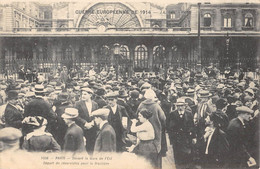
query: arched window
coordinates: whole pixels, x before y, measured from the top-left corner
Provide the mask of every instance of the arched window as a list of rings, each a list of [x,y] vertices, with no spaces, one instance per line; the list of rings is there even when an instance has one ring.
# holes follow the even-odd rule
[[[110,50],[108,46],[107,45],[103,45],[100,50],[100,53],[102,57],[106,57],[109,56],[110,52]]]
[[[148,68],[148,51],[146,46],[144,45],[138,45],[140,46],[136,46],[135,50],[134,65],[135,68]]]
[[[166,57],[165,56],[165,47],[161,45],[157,46],[156,45],[153,49],[153,65],[154,69],[156,66],[156,68],[163,67],[163,63]]]
[[[72,51],[71,47],[67,47],[65,50],[65,51],[64,59],[67,60],[65,59],[69,60],[72,60]]]
[[[246,13],[245,16],[244,25],[247,27],[253,27],[253,15],[250,13]]]
[[[211,25],[211,16],[208,12],[207,14],[204,14],[204,27],[210,27]]]
[[[129,49],[128,46],[124,45],[122,45],[120,49],[120,53],[124,58],[125,59],[131,60],[130,59]]]

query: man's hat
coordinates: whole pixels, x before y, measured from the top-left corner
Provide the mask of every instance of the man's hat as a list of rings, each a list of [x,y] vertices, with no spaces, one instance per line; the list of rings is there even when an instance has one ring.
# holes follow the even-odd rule
[[[8,92],[8,100],[17,99],[18,99],[18,92],[15,90],[11,90],[9,91]]]
[[[42,85],[35,85],[34,89],[32,90],[36,93],[42,93],[46,92],[44,86]]]
[[[118,96],[118,92],[110,92],[106,94],[105,97],[108,98],[117,98]]]
[[[211,93],[210,92],[206,90],[203,90],[199,92],[198,97],[203,98],[210,97],[211,95]]]
[[[227,105],[227,101],[225,99],[221,98],[217,100],[215,104],[217,109],[222,109]]]
[[[247,92],[251,94],[253,98],[254,96],[254,91],[250,88],[246,89],[245,92]]]
[[[125,98],[129,96],[128,95],[125,90],[119,90],[118,94],[119,92],[119,96],[117,97],[121,98]]]
[[[185,104],[185,99],[183,98],[178,98],[175,104],[177,106],[185,105],[186,103]]]
[[[100,96],[104,96],[106,92],[104,88],[98,88],[95,93],[96,95]]]
[[[92,116],[95,116],[93,117],[97,116],[96,117],[99,116],[107,118],[109,114],[110,110],[106,108],[100,108],[102,109],[98,109],[92,112]]]
[[[72,119],[78,117],[78,109],[74,108],[66,108],[64,112],[64,115],[63,113],[61,117],[67,119]]]
[[[140,88],[141,90],[146,89],[147,89],[151,88],[151,84],[150,84],[147,82],[146,82],[143,84],[142,85]]]
[[[236,108],[237,113],[247,113],[252,114],[255,112],[253,110],[245,106],[241,106]]]
[[[69,94],[65,92],[63,92],[58,95],[58,100],[63,101],[67,101],[69,97]]]
[[[139,91],[135,90],[134,90],[130,92],[130,97],[133,98],[137,98],[135,99],[139,98]]]
[[[33,92],[27,92],[25,95],[26,98],[34,97],[35,95],[35,93]]]
[[[4,142],[5,143],[14,143],[18,141],[19,141],[19,140],[22,136],[22,134],[20,130],[12,127],[6,127],[0,130],[0,141]]]
[[[93,94],[94,93],[92,89],[85,87],[80,90],[83,91]]]

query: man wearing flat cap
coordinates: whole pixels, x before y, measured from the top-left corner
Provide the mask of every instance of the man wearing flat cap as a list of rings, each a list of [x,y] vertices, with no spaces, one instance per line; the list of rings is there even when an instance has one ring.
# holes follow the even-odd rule
[[[250,142],[251,137],[249,137],[248,126],[245,124],[251,119],[254,112],[253,110],[245,106],[241,106],[236,108],[237,113],[238,117],[231,120],[228,126],[227,130],[228,138],[230,145],[230,150],[229,159],[230,167],[235,168],[245,168],[247,167],[255,164],[255,159],[250,155],[248,146]]]
[[[74,108],[66,108],[64,114],[61,116],[68,127],[64,139],[64,143],[63,150],[69,152],[85,152],[86,150],[84,144],[84,140],[83,131],[75,122],[75,120],[78,116],[78,110]]]
[[[89,88],[82,88],[81,91],[81,100],[77,102],[76,101],[75,108],[78,109],[79,114],[77,118],[76,119],[76,123],[83,129],[85,138],[86,138],[86,149],[89,154],[92,154],[94,149],[96,135],[98,130],[96,126],[94,126],[93,115],[92,117],[92,112],[98,109],[98,104],[94,101],[91,98],[93,94],[93,91]]]
[[[96,110],[93,112],[94,120],[95,124],[97,125],[100,131],[98,132],[95,144],[94,150],[94,154],[100,153],[103,152],[115,152],[116,150],[116,135],[115,131],[112,126],[108,123],[108,119],[109,111],[111,110],[104,108]]]
[[[6,106],[4,113],[5,128],[6,127],[11,127],[18,128],[18,129],[22,127],[23,113],[17,106],[18,95],[17,91],[13,90],[9,90],[11,91],[8,91],[8,98],[7,96],[8,104]]]
[[[21,131],[15,128],[11,127],[7,127],[0,130],[0,152],[9,151],[15,151],[19,150],[19,141],[22,136],[22,135]]]
[[[106,95],[108,106],[104,107],[110,110],[109,112],[108,119],[109,124],[114,128],[116,135],[116,146],[117,152],[121,152],[125,150],[126,143],[125,141],[127,129],[127,124],[123,124],[123,120],[124,118],[125,120],[127,116],[128,117],[126,110],[124,107],[118,104],[117,103],[118,92],[111,92]],[[127,123],[127,120],[124,121],[125,122]],[[130,125],[129,123],[128,125]]]

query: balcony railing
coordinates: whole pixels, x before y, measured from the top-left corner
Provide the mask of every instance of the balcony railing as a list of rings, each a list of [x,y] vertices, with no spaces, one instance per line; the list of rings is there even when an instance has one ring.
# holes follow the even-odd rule
[[[35,28],[13,28],[13,32],[99,32],[98,28],[94,27],[84,28],[63,28],[45,27],[37,27]],[[109,27],[107,28],[106,28],[105,32],[122,31],[120,32],[134,31],[138,31],[142,32],[146,31],[151,32],[156,31],[160,32],[177,31],[191,31],[191,28],[189,27],[170,27],[172,28],[162,27],[157,28],[149,27],[139,27],[119,28]]]

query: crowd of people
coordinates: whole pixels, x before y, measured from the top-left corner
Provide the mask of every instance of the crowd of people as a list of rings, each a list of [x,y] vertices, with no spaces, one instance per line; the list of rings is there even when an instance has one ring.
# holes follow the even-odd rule
[[[17,80],[7,79],[1,79],[0,86],[0,132],[1,152],[21,150],[31,152],[64,152],[85,153],[93,155],[105,152],[115,152],[119,153],[128,152],[144,157],[156,168],[162,168],[162,157],[167,156],[167,138],[173,149],[174,159],[176,168],[259,168],[259,81],[253,77],[251,72],[246,75],[243,70],[233,73],[231,69],[227,68],[222,77],[216,67],[210,66],[201,71],[193,71],[188,68],[169,69],[166,76],[160,74],[151,76],[144,74],[127,78],[116,75],[116,73],[112,66],[108,72],[104,70],[96,74],[95,67],[78,75],[75,71],[73,76],[69,75],[65,65],[62,71],[50,78],[36,78],[32,76],[27,77],[21,71]]]

